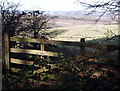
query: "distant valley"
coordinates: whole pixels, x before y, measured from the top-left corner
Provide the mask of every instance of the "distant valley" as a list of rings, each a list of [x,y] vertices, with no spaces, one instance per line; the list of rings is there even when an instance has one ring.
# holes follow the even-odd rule
[[[49,17],[50,21],[49,19],[49,24],[53,27],[59,27],[74,26],[80,25],[91,24],[96,24],[96,20],[98,20],[100,15],[103,13],[101,12],[94,12],[93,14],[87,15],[89,13],[86,11],[82,12],[84,11],[46,11],[45,14]],[[107,15],[102,16],[101,18],[97,23],[97,24],[108,25],[116,24],[116,22],[112,20],[110,16],[106,14]]]

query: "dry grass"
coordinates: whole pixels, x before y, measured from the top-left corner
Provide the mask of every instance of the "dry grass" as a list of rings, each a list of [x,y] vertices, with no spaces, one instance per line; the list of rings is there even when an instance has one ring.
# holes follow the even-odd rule
[[[59,32],[61,30],[69,30],[69,31],[62,33],[58,35],[53,38],[51,38],[49,39],[56,40],[71,41],[80,41],[80,38],[85,38],[87,40],[91,40],[100,38],[111,37],[118,34],[118,25],[81,25],[77,26],[73,26],[65,27],[55,28],[49,29],[48,33],[49,32],[52,32],[57,30],[58,28]]]

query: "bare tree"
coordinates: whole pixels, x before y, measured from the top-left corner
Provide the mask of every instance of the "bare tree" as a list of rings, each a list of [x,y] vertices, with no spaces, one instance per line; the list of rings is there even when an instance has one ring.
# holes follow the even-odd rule
[[[13,35],[15,31],[15,27],[17,26],[17,22],[19,17],[17,17],[17,13],[19,12],[16,11],[18,6],[19,6],[19,3],[15,5],[15,4],[7,2],[8,1],[4,0],[0,2],[0,5],[2,17],[2,31],[3,33],[7,32],[11,35]]]
[[[120,20],[118,18],[120,14],[120,1],[118,0],[110,0],[106,2],[104,1],[106,0],[102,0],[98,2],[94,3],[87,3],[83,2],[80,0],[76,0],[76,2],[82,5],[88,9],[86,10],[90,10],[91,11],[87,13],[85,17],[92,14],[97,11],[101,11],[102,12],[99,16],[95,21],[96,21],[96,24],[105,14],[106,16],[106,14],[110,16],[112,20],[116,21],[119,25],[120,24]]]
[[[46,14],[45,16],[43,11],[39,11],[39,10],[27,12],[23,11],[22,12],[17,10],[20,5],[20,3],[15,4],[13,3],[8,2],[7,0],[4,0],[0,2],[0,6],[2,15],[2,25],[3,33],[6,32],[7,32],[11,35],[9,36],[17,36],[22,35],[22,37],[25,36],[27,36],[27,32],[29,32],[29,36],[31,36],[35,38],[39,38],[40,34],[41,34],[45,31],[42,30],[47,28],[47,24],[48,20]],[[32,36],[33,35],[35,36]]]
[[[45,14],[44,16],[44,12],[40,11],[36,11],[24,12],[23,10],[22,15],[19,20],[18,22],[21,24],[16,28],[16,35],[24,37],[22,36],[24,36],[32,38],[38,38],[44,33],[46,28],[47,28],[47,23],[49,20]]]

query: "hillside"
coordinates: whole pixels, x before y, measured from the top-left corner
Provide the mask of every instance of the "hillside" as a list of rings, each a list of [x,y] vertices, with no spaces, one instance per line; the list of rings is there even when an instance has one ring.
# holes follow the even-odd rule
[[[85,38],[86,40],[90,40],[100,38],[111,37],[118,34],[118,26],[116,25],[80,25],[76,26],[72,26],[64,27],[54,28],[48,29],[47,33],[44,34],[48,37],[50,38],[48,39],[57,40],[72,41],[80,41],[80,38]]]
[[[94,14],[88,15],[87,16],[88,12],[89,11],[83,11],[85,12],[81,11],[51,11],[47,12],[44,12],[49,16],[50,20],[49,22],[52,26],[53,27],[59,27],[72,26],[81,25],[90,24],[94,24],[96,23],[95,20],[97,20],[102,13],[103,12],[94,12]],[[112,17],[108,15],[110,14],[107,14],[103,16],[97,23],[97,24],[102,24],[109,25],[117,23],[110,18]]]

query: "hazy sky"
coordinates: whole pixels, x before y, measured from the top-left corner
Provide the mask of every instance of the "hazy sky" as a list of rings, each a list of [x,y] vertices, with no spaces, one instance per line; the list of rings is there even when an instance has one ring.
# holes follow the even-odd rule
[[[21,6],[19,9],[24,10],[34,10],[32,9],[45,10],[47,11],[52,10],[62,11],[75,10],[80,10],[84,8],[79,4],[75,3],[76,0],[7,0],[9,1],[16,2],[14,3],[20,2]],[[100,1],[109,1],[107,0],[79,0],[82,1],[90,3]]]

